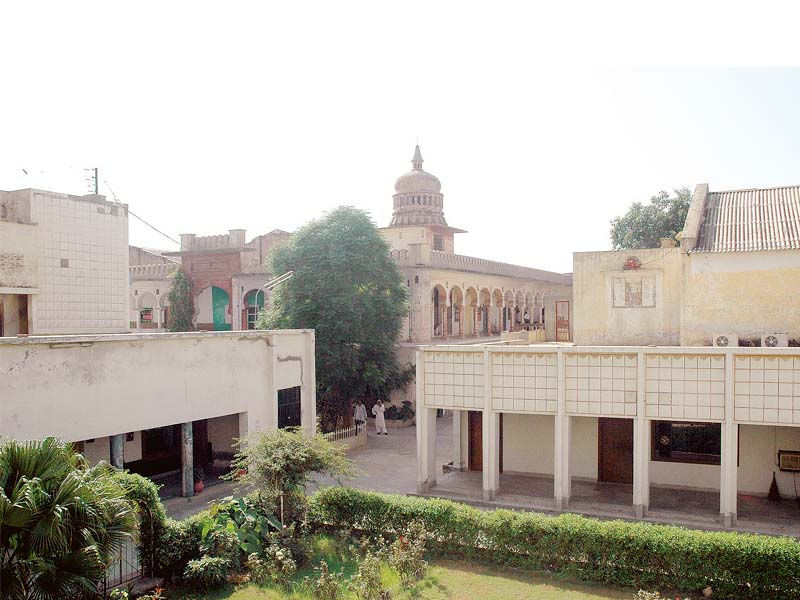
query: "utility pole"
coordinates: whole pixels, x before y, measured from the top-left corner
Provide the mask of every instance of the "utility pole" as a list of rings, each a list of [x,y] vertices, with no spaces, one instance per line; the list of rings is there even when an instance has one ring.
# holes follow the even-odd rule
[[[98,196],[99,185],[98,172],[98,168],[94,168],[94,194]]]

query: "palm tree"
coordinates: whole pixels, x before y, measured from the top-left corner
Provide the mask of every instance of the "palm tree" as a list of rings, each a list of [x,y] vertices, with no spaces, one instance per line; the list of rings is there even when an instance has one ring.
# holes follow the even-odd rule
[[[40,441],[21,443],[11,440],[0,444],[0,600],[60,600],[94,588],[94,584],[102,578],[114,553],[134,530],[136,525],[134,508],[127,498],[123,487],[111,478],[112,470],[105,462],[90,468],[81,454],[75,452],[71,445],[51,438]]]

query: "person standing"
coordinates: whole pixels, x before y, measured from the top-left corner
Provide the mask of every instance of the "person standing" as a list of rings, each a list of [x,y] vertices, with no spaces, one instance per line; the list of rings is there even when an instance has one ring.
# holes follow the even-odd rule
[[[530,315],[527,309],[525,309],[523,317],[524,327],[526,331],[531,329],[530,328],[531,320]]]
[[[375,417],[375,423],[377,435],[383,434],[388,435],[384,416],[385,408],[382,400],[379,399],[373,407],[372,409],[372,413]]]
[[[362,400],[358,399],[356,402],[354,413],[354,419],[356,426],[356,433],[360,432],[360,428],[365,426],[367,418],[367,414],[365,406]]]

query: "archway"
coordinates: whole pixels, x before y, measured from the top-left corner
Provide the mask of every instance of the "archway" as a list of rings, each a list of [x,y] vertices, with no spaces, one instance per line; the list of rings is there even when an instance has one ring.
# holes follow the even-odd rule
[[[448,310],[448,318],[449,334],[464,337],[464,305],[464,297],[462,291],[458,286],[453,286],[450,291],[450,307]]]
[[[474,287],[469,287],[466,292],[465,297],[465,334],[471,336],[475,336],[477,327],[477,315],[478,293]]]
[[[513,294],[511,290],[507,290],[504,296],[503,303],[503,317],[502,321],[503,331],[512,331],[512,322]]]
[[[142,329],[156,329],[158,326],[158,319],[156,313],[156,309],[158,305],[155,297],[151,292],[146,292],[139,297],[138,319],[139,321],[139,327]]]
[[[480,310],[479,314],[480,326],[480,331],[482,336],[490,336],[489,316],[491,301],[491,294],[488,288],[482,288],[480,294]]]
[[[232,329],[230,315],[230,298],[228,293],[222,288],[215,286],[210,286],[203,289],[198,295],[196,299],[196,318],[197,328],[201,330],[228,331]]]
[[[443,285],[437,284],[432,291],[432,318],[433,326],[432,337],[445,337],[446,306],[446,301],[447,295]]]
[[[512,331],[518,331],[522,329],[522,318],[524,306],[524,293],[520,290],[518,290],[515,295],[514,299]]]
[[[499,335],[502,330],[501,321],[502,323],[502,315],[503,295],[501,289],[495,289],[492,294],[491,325],[491,331],[493,335]]]
[[[265,292],[261,289],[252,289],[244,295],[242,314],[242,325],[243,329],[251,330],[255,329],[256,322],[259,314],[265,305]]]

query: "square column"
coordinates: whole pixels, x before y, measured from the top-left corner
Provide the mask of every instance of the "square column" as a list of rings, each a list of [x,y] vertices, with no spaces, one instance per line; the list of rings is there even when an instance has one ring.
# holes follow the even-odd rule
[[[417,488],[418,493],[424,493],[430,490],[436,483],[437,468],[436,463],[436,417],[437,409],[424,407],[418,405],[416,420],[418,476]]]
[[[117,469],[123,469],[124,461],[124,434],[118,434],[109,437],[110,449],[110,464]]]
[[[453,409],[452,428],[453,460],[453,468],[456,470],[462,470],[464,466],[464,460],[462,452],[462,446],[461,442],[462,434],[462,418],[464,411]]]
[[[570,467],[571,445],[571,417],[560,410],[554,417],[555,430],[554,473],[554,491],[555,509],[560,511],[568,508],[571,491],[571,472]]]
[[[192,422],[182,423],[181,430],[182,484],[182,497],[191,497],[194,495],[193,456],[193,427]]]
[[[418,349],[416,353],[416,426],[417,448],[417,487],[418,493],[424,493],[430,490],[436,483],[436,409],[426,407],[424,390],[425,382],[425,370],[424,353]]]
[[[738,427],[734,420],[734,357],[732,353],[726,353],[725,358],[725,419],[721,425],[720,504],[721,519],[724,527],[735,527],[737,522],[738,456]]]
[[[641,519],[646,516],[649,506],[649,471],[651,436],[650,422],[644,418],[644,414],[639,414],[634,420],[633,443],[633,504],[636,517]]]
[[[483,488],[483,497],[485,501],[490,501],[495,498],[499,487],[499,457],[500,445],[499,432],[500,414],[487,409],[482,412],[482,448],[483,476],[482,480]]]

